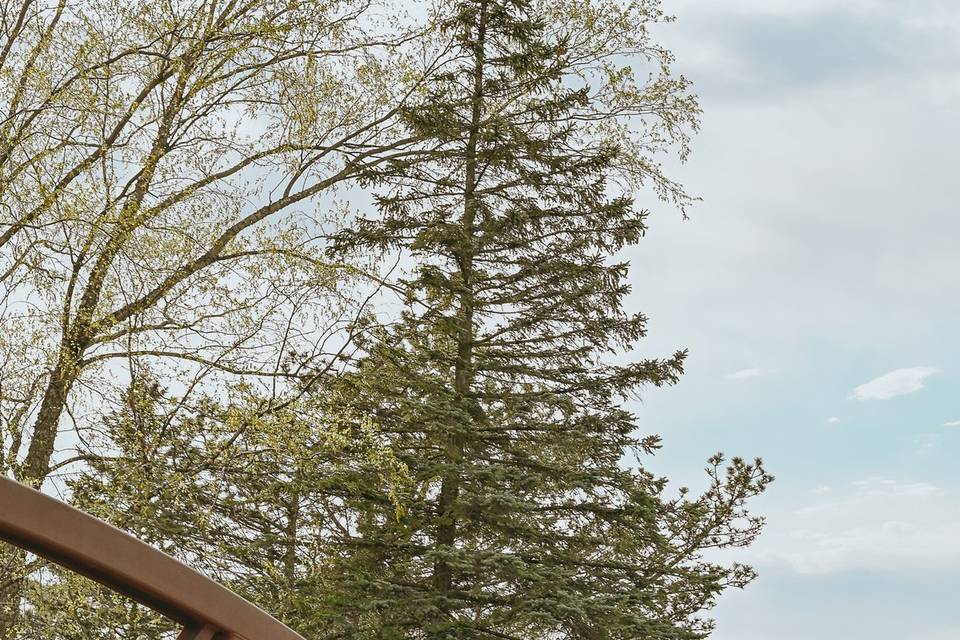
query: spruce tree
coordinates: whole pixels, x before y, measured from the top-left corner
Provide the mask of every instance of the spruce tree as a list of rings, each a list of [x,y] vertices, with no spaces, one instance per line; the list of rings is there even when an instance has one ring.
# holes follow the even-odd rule
[[[146,368],[138,367],[119,408],[105,415],[95,441],[89,442],[88,467],[67,482],[73,505],[180,559],[267,610],[308,639],[350,636],[358,622],[340,606],[336,559],[343,550],[343,534],[329,514],[341,496],[363,489],[350,481],[359,477],[383,491],[382,499],[396,511],[400,505],[397,489],[405,484],[404,469],[376,439],[365,419],[347,414],[327,415],[306,396],[266,416],[261,409],[267,399],[251,394],[249,388],[235,388],[219,400],[198,397],[187,410]],[[87,579],[54,565],[28,582],[26,613],[16,637],[25,639],[78,640],[117,636],[133,640],[169,640],[174,623]],[[110,456],[96,455],[95,451],[110,451]]]
[[[454,3],[436,38],[454,53],[420,100],[405,112],[405,125],[434,151],[426,158],[395,162],[365,178],[377,198],[378,212],[335,235],[330,254],[340,257],[395,252],[411,266],[394,287],[404,292],[402,314],[365,342],[365,355],[328,398],[327,411],[366,414],[412,478],[402,515],[373,490],[377,479],[358,475],[349,482],[360,490],[338,496],[339,516],[350,528],[333,574],[343,577],[333,591],[363,638],[694,638],[706,636],[711,622],[700,617],[725,587],[745,585],[754,574],[747,567],[717,565],[702,558],[707,549],[750,544],[762,521],[747,513],[746,501],[771,481],[760,464],[714,457],[708,467],[710,486],[700,497],[668,494],[666,481],[644,470],[638,461],[658,447],[657,437],[637,435],[641,425],[623,402],[643,388],[675,383],[682,371],[683,351],[668,358],[620,362],[645,333],[645,317],[624,310],[629,271],[619,252],[642,238],[647,212],[634,201],[652,188],[661,200],[688,201],[681,187],[664,176],[655,160],[660,151],[686,152],[686,136],[699,114],[686,80],[670,76],[670,55],[650,41],[647,26],[664,18],[654,2],[534,2],[530,0],[466,0]],[[626,65],[631,58],[653,65],[646,79]]]

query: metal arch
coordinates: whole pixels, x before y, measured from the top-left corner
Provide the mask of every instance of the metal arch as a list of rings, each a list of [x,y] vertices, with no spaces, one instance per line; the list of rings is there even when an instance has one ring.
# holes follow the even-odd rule
[[[0,539],[75,571],[135,600],[184,625],[178,640],[270,640],[304,640],[302,637],[259,608],[222,586],[167,555],[120,530],[64,503],[7,478],[0,476]]]

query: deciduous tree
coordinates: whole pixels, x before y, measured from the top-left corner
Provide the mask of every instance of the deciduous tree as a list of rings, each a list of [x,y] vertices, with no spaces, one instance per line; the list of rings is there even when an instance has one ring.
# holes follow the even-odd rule
[[[390,60],[406,36],[390,24],[378,24],[366,0],[175,0],[171,2],[95,0],[23,1],[2,6],[0,42],[0,410],[3,448],[0,471],[39,487],[53,472],[79,459],[69,452],[99,420],[130,376],[126,362],[147,359],[177,381],[181,399],[218,379],[242,377],[281,396],[285,382],[318,375],[350,337],[350,317],[339,314],[355,302],[337,294],[346,272],[317,259],[318,216],[312,211],[318,199],[378,163],[403,155],[410,140],[390,131],[398,105],[417,80],[413,75],[394,77]],[[20,554],[5,551],[0,636],[9,629],[18,601]],[[299,369],[286,367],[291,352],[297,352]]]

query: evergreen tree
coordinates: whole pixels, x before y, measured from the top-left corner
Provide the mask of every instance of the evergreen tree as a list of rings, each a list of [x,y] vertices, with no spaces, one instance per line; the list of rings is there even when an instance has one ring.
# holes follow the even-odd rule
[[[347,257],[396,250],[412,267],[396,286],[405,292],[403,312],[365,344],[366,354],[326,403],[328,412],[348,411],[368,416],[412,478],[400,518],[375,491],[376,479],[357,476],[350,483],[366,490],[338,498],[339,519],[349,527],[334,589],[343,614],[357,618],[359,638],[693,638],[706,636],[711,624],[699,616],[725,587],[745,585],[753,575],[748,567],[712,564],[701,555],[708,549],[749,544],[762,522],[748,514],[745,503],[771,480],[758,462],[710,460],[708,490],[699,497],[668,497],[665,483],[636,464],[659,445],[656,437],[637,437],[637,418],[621,404],[642,388],[675,383],[685,355],[618,364],[618,353],[630,350],[645,333],[645,317],[624,311],[628,268],[616,255],[644,235],[646,213],[633,199],[651,184],[662,199],[686,203],[684,190],[661,174],[654,155],[676,147],[685,155],[687,129],[696,125],[697,108],[684,79],[669,76],[670,55],[649,41],[646,26],[664,18],[654,2],[534,2],[530,0],[466,0],[455,3],[436,39],[453,51],[450,61],[404,118],[412,133],[429,139],[433,154],[366,174],[380,211],[334,236],[331,255]],[[624,62],[632,55],[653,63],[656,72],[643,82]]]
[[[378,445],[367,420],[346,414],[327,417],[307,396],[264,416],[265,399],[252,395],[248,388],[232,388],[229,399],[201,399],[185,410],[147,371],[138,368],[119,409],[105,416],[96,441],[88,443],[91,451],[111,451],[111,456],[89,455],[89,468],[68,482],[74,505],[119,527],[210,576],[270,612],[308,639],[349,635],[357,623],[339,610],[335,572],[342,536],[328,512],[340,495],[364,489],[350,483],[355,478],[376,483],[388,508],[399,509],[397,490],[407,475],[388,450]],[[84,578],[54,566],[30,581],[29,608],[18,637],[74,640],[101,638],[107,632],[133,640],[162,640],[170,637],[171,622]]]

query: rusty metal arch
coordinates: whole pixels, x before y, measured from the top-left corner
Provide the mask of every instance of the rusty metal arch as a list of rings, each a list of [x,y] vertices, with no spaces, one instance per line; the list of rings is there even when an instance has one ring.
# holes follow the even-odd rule
[[[0,539],[75,571],[135,600],[183,625],[179,640],[302,640],[302,637],[254,605],[222,586],[167,555],[120,530],[64,503],[9,479],[0,476]]]

